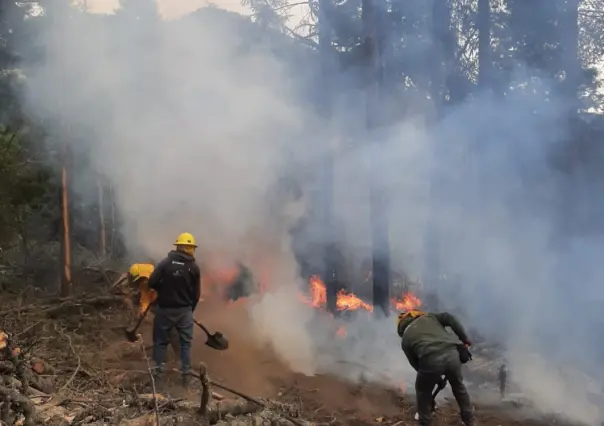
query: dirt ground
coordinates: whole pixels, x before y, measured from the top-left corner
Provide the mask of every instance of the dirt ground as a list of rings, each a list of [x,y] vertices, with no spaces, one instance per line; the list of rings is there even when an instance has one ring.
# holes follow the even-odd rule
[[[202,303],[197,312],[198,319],[206,322],[211,329],[220,330],[229,336],[231,348],[226,352],[218,352],[200,343],[196,343],[193,348],[194,363],[201,361],[207,363],[213,379],[244,392],[261,397],[278,399],[300,405],[305,419],[326,425],[390,425],[405,426],[418,424],[413,418],[415,411],[414,397],[410,395],[405,396],[398,391],[368,384],[361,387],[328,375],[319,375],[311,377],[293,373],[277,359],[269,348],[259,348],[246,328],[246,300],[241,300],[226,307],[220,304]],[[478,418],[482,426],[540,425],[551,424],[525,419],[519,419],[521,413],[507,407],[477,407]],[[451,404],[441,404],[435,425],[462,425],[457,414],[456,404],[453,400]],[[204,342],[204,334],[198,328],[195,333],[195,342]],[[146,340],[150,341],[151,324],[147,323],[144,329]],[[400,362],[406,362],[402,352]]]
[[[259,348],[247,327],[245,299],[227,306],[221,303],[201,302],[196,314],[210,329],[222,331],[230,340],[230,349],[221,353],[203,345],[205,337],[200,330],[196,330],[193,351],[194,366],[203,361],[208,367],[211,379],[252,396],[276,400],[298,406],[301,418],[319,425],[373,425],[406,426],[415,425],[413,396],[370,384],[362,386],[351,384],[327,375],[309,377],[293,373],[280,363],[268,348]],[[17,335],[23,346],[32,346],[37,355],[44,359],[57,370],[52,374],[60,391],[72,398],[84,398],[88,401],[110,398],[113,393],[126,389],[134,388],[144,392],[149,386],[146,361],[139,344],[126,342],[122,327],[128,322],[132,324],[132,316],[126,313],[123,307],[98,307],[74,306],[59,312],[35,309],[15,311],[15,306],[25,306],[29,303],[22,295],[9,301],[3,297],[1,312],[2,327]],[[508,407],[476,407],[480,426],[551,425],[551,422],[519,419],[519,413]],[[441,404],[435,425],[460,425],[454,404]],[[194,389],[186,394],[175,385],[170,392],[177,397],[199,401],[199,395]],[[142,335],[150,357],[151,333],[151,318],[143,324]],[[170,354],[171,367],[178,368],[174,355]],[[171,382],[178,380],[178,372],[171,372]]]

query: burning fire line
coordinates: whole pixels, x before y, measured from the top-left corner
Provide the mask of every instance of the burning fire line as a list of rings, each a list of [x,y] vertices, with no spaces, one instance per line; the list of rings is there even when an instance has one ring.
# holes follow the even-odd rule
[[[327,290],[325,284],[318,275],[312,275],[309,280],[309,295],[300,294],[300,299],[305,303],[317,309],[324,309],[327,303]],[[343,290],[339,290],[336,296],[336,310],[341,311],[364,309],[369,312],[373,312],[374,306],[364,301],[353,293],[349,293]],[[410,310],[419,308],[422,304],[421,300],[411,292],[403,293],[402,298],[392,297],[391,304],[394,309],[402,311]],[[340,338],[344,338],[347,334],[346,327],[341,325],[335,331],[335,335]]]
[[[309,294],[307,295],[300,293],[300,298],[303,302],[317,309],[325,309],[327,302],[327,290],[326,286],[319,276],[314,275],[309,278]],[[363,309],[373,313],[374,306],[364,301],[353,293],[349,293],[341,289],[336,295],[336,307],[338,311],[353,310]],[[419,308],[423,303],[417,296],[410,292],[406,292],[399,298],[395,297],[391,298],[391,306],[395,309],[401,311],[406,311]],[[346,326],[336,323],[335,331],[334,333],[336,338],[343,339],[347,337],[347,331]],[[406,387],[402,377],[397,390],[402,393],[406,393]],[[332,318],[335,322],[333,315]]]
[[[316,308],[324,308],[327,302],[327,290],[325,285],[319,276],[313,275],[309,281],[309,295],[301,295],[301,299],[306,303]],[[336,296],[336,307],[338,311],[353,310],[363,309],[373,313],[374,306],[364,301],[353,293],[349,293],[343,290],[339,290]],[[402,298],[393,297],[391,300],[392,307],[397,310],[407,310],[416,309],[422,305],[421,300],[411,292],[403,293]]]
[[[233,286],[240,271],[237,267],[206,271],[203,278],[204,285],[200,300],[204,300],[215,294],[221,294],[221,289]],[[327,304],[327,287],[318,275],[312,275],[309,280],[309,294],[298,293],[300,301],[314,308],[324,310]],[[374,306],[363,300],[353,293],[341,290],[336,293],[336,310],[341,311],[355,311],[361,309],[370,312],[374,312]],[[395,309],[401,311],[416,309],[422,305],[421,300],[411,292],[406,292],[400,297],[391,297],[391,306]],[[148,304],[153,302],[155,298],[155,293],[149,290],[145,281],[140,284],[141,295],[139,307],[142,314]],[[344,337],[348,334],[344,325],[338,325],[335,330],[335,336]],[[228,303],[232,303],[230,298]]]
[[[211,270],[211,273],[205,272],[203,279],[204,285],[200,301],[210,297],[214,294],[221,294],[220,288],[224,288],[233,284],[237,277],[238,272],[238,268],[228,268],[224,269]],[[327,291],[326,286],[318,275],[312,275],[309,280],[309,290],[308,294],[299,293],[299,299],[303,302],[317,309],[324,309],[327,303]],[[341,312],[344,311],[353,311],[361,309],[371,312],[375,311],[373,305],[363,300],[353,293],[346,292],[345,290],[339,290],[336,295],[336,309]],[[397,310],[408,310],[415,309],[422,305],[421,300],[411,292],[407,292],[400,297],[395,297],[391,298],[391,306]],[[146,306],[150,303],[154,302],[156,296],[154,292],[149,290],[145,279],[140,285],[141,295],[139,306],[141,313],[145,311]],[[343,336],[347,333],[343,327],[337,331],[338,335]]]

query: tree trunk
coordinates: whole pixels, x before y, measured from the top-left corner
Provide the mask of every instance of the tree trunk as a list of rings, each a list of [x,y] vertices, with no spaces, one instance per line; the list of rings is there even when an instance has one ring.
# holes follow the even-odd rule
[[[442,115],[443,106],[445,102],[446,81],[445,74],[445,62],[450,55],[446,54],[448,35],[449,37],[450,12],[447,4],[448,0],[433,0],[432,7],[432,24],[431,31],[433,48],[429,55],[430,66],[431,70],[430,83],[430,95],[436,111],[437,121]]]
[[[383,191],[378,181],[379,165],[373,163],[369,182],[371,213],[371,227],[373,251],[372,269],[373,273],[373,303],[375,307],[375,313],[389,315],[390,305],[390,256],[387,208]],[[377,138],[374,131],[379,125],[380,90],[382,81],[382,69],[380,57],[380,52],[376,21],[376,11],[372,0],[362,0],[362,17],[365,34],[364,44],[367,60],[368,76],[366,98],[366,126],[368,138]]]
[[[435,110],[436,121],[440,120],[444,114],[445,94],[447,87],[445,75],[445,64],[450,55],[446,53],[448,39],[450,31],[450,8],[447,0],[433,0],[432,7],[432,26],[431,31],[434,47],[431,53],[431,60],[430,93]],[[443,183],[439,176],[439,171],[436,167],[430,176],[429,189],[429,208],[427,222],[424,232],[424,281],[429,288],[435,288],[441,275],[440,254],[440,232],[438,219],[438,205]],[[435,141],[436,165],[440,160],[440,141]]]
[[[115,204],[113,190],[113,186],[109,183],[109,199],[110,197],[109,203],[111,214],[111,232],[110,241],[109,254],[109,258],[112,258],[114,254],[115,238],[115,231],[116,227],[115,218]]]
[[[484,89],[490,86],[491,72],[491,50],[490,19],[491,13],[490,4],[490,0],[478,0],[478,14],[477,21],[479,33],[479,50],[478,54],[479,66],[479,86]]]
[[[21,247],[23,255],[23,266],[26,271],[29,271],[30,260],[29,249],[29,243],[26,219],[25,217],[25,213],[21,212],[18,215],[18,219],[17,221],[21,238]]]
[[[567,172],[566,180],[561,181],[559,190],[560,194],[559,211],[558,236],[552,245],[557,249],[558,260],[556,264],[557,287],[565,290],[568,282],[568,258],[565,248],[569,236],[577,232],[577,221],[573,219],[577,212],[575,206],[581,205],[581,199],[574,190],[581,178],[577,179],[586,166],[582,161],[587,153],[581,143],[583,138],[580,129],[584,126],[579,116],[580,107],[579,90],[581,82],[581,62],[578,51],[578,40],[579,34],[578,17],[579,0],[567,0],[560,11],[560,34],[561,52],[560,59],[561,63],[559,68],[564,71],[565,78],[562,83],[561,92],[564,102],[565,111],[570,129],[563,161],[564,168]]]
[[[324,236],[323,247],[323,262],[321,274],[322,279],[326,286],[327,307],[334,315],[337,311],[336,305],[337,299],[336,279],[337,274],[334,260],[333,211],[334,161],[331,146],[326,149],[320,169],[321,179],[319,192],[320,216],[321,227]],[[329,0],[319,0],[319,45],[322,71],[321,96],[319,103],[320,116],[329,121],[332,117],[331,80],[333,70],[332,31],[327,21]],[[328,131],[325,136],[329,145],[332,141],[332,132]],[[328,122],[327,129],[331,128]]]
[[[71,257],[69,215],[68,178],[67,166],[64,165],[61,172],[61,205],[62,227],[61,254],[61,295],[64,297],[69,296],[73,293],[71,271]]]
[[[439,0],[440,6],[440,18],[440,24],[442,52],[444,61],[444,68],[445,84],[448,95],[447,104],[454,105],[463,101],[468,94],[467,80],[462,72],[458,57],[459,43],[457,31],[452,27],[452,7],[451,0]]]
[[[574,119],[578,112],[579,106],[578,92],[580,84],[581,74],[581,62],[578,51],[579,45],[579,28],[578,24],[579,16],[578,12],[580,0],[567,0],[562,14],[561,42],[563,51],[562,56],[562,62],[565,74],[564,89],[564,94],[567,99],[570,119]]]
[[[99,218],[98,216],[99,224],[99,256],[101,259],[105,259],[106,249],[106,231],[105,224],[104,211],[103,192],[104,190],[100,176],[97,180],[98,194],[98,210]]]

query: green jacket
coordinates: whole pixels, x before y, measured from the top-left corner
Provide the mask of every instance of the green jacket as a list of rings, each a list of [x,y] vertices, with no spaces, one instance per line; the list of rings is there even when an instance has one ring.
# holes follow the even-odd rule
[[[422,358],[433,358],[446,353],[455,348],[458,344],[470,342],[463,327],[457,318],[449,313],[444,312],[442,313],[429,313],[415,318],[409,317],[402,320],[398,326],[398,334],[402,339],[401,346],[412,367],[417,371]],[[455,334],[451,333],[444,328],[449,326]]]

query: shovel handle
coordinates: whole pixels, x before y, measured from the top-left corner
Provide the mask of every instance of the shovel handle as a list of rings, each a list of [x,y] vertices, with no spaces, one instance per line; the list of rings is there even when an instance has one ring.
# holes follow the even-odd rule
[[[433,400],[434,400],[439,393],[446,387],[447,383],[447,382],[446,378],[443,377],[439,382],[437,387],[433,392],[432,396]]]
[[[133,333],[135,333],[138,329],[143,321],[146,317],[151,307],[151,304],[149,304],[143,313],[143,314],[138,320],[136,326],[130,331]]]
[[[205,332],[205,334],[209,336],[211,335],[210,333],[205,326],[201,323],[194,319],[193,318],[194,323]]]

